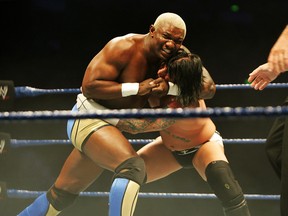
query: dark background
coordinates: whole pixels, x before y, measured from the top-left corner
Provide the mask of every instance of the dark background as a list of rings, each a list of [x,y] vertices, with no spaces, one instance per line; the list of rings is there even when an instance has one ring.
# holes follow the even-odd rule
[[[150,25],[160,13],[169,11],[178,13],[187,23],[187,36],[184,44],[194,52],[200,55],[216,84],[240,84],[245,83],[249,73],[255,68],[266,61],[269,51],[288,21],[288,1],[256,1],[232,0],[228,1],[196,0],[159,1],[143,0],[102,1],[82,0],[42,0],[26,1],[0,0],[0,25],[1,31],[0,80],[13,80],[15,86],[31,86],[37,88],[76,88],[80,87],[85,68],[91,59],[111,38],[128,33],[147,33]],[[6,182],[8,189],[47,190],[55,180],[65,160],[72,148],[71,146],[50,145],[38,147],[24,147],[11,149],[6,155],[0,155],[0,181]],[[239,144],[230,144],[225,146],[227,156],[235,173],[246,194],[279,194],[279,181],[268,163],[262,144],[243,145]],[[190,215],[210,216],[222,215],[219,200],[185,199],[139,198],[135,216],[158,215],[172,216],[176,214],[185,216]],[[206,101],[209,107],[277,106],[282,103],[286,95],[287,89],[267,89],[261,92],[247,89],[245,90],[218,90],[213,100]],[[44,121],[0,121],[0,132],[10,133],[12,139],[67,139],[66,134],[65,121],[57,120]],[[217,118],[213,119],[224,138],[266,138],[275,117],[243,117],[241,118]],[[206,183],[201,180],[194,170],[183,170],[157,182],[143,186],[142,192],[177,192],[212,193]],[[46,95],[30,98],[22,98],[15,101],[14,110],[68,110],[74,105],[75,95]],[[107,215],[107,198],[81,198],[62,215]],[[252,215],[263,216],[280,215],[278,201],[264,201],[248,200]],[[9,199],[0,200],[0,215],[15,215],[30,203],[32,199]],[[88,191],[109,191],[112,174],[107,171]],[[153,133],[134,137],[127,134],[127,138],[154,138],[157,134]],[[283,74],[274,82],[287,82],[287,74]],[[142,147],[135,145],[135,149]]]

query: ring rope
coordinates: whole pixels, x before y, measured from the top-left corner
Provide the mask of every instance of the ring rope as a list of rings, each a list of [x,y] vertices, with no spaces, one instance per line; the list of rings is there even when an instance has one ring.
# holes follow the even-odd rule
[[[117,109],[109,110],[108,109],[104,110],[84,111],[72,112],[67,110],[41,111],[26,111],[0,112],[0,120],[16,120],[57,119],[69,119],[100,118],[157,118],[163,118],[168,117],[172,118],[199,117],[219,117],[252,116],[273,116],[288,115],[288,106],[278,106],[274,107],[270,106],[266,107],[250,107],[238,107],[234,108],[230,107],[224,107],[208,108],[204,110],[200,108],[180,108],[174,109],[170,108],[166,109],[161,108],[155,109],[125,109],[115,110]]]
[[[28,96],[32,97],[41,95],[50,94],[77,94],[81,92],[79,88],[58,89],[43,89],[35,88],[27,86],[23,86],[21,87],[15,87],[15,97],[18,98]]]
[[[36,140],[23,140],[11,139],[10,142],[10,146],[14,148],[22,147],[37,146],[54,145],[52,144],[63,145],[68,145],[72,144],[70,140],[66,139],[60,139]],[[257,139],[247,138],[245,139],[223,139],[224,144],[264,144],[266,140],[267,139]],[[128,139],[128,141],[132,144],[146,144],[151,142],[155,140],[156,139]]]
[[[148,198],[179,198],[200,199],[216,199],[216,197],[214,194],[204,193],[201,194],[197,193],[159,193],[149,192],[145,193],[141,192],[143,193],[139,193],[139,197]],[[9,189],[8,188],[7,193],[8,198],[36,198],[40,195],[46,192],[44,191],[33,191],[23,190]],[[271,195],[251,194],[246,194],[244,195],[246,199],[255,200],[278,200],[280,199],[280,195]],[[82,192],[81,191],[80,196],[87,197],[107,197],[109,196],[109,192]]]
[[[27,86],[22,86],[18,87],[15,87],[15,95],[16,97],[20,97],[31,96],[31,97],[36,96],[47,94],[72,94],[70,93],[76,94],[81,92],[79,88],[58,89],[43,89],[35,88]],[[252,89],[251,85],[249,84],[216,84],[216,88],[217,90],[228,89]],[[288,88],[288,83],[271,83],[265,88]]]
[[[216,84],[216,88],[217,90],[234,89],[253,89],[253,87],[249,84]],[[267,89],[268,88],[288,88],[288,83],[269,83],[265,88]]]
[[[37,119],[49,119],[54,118],[58,119],[85,118],[97,117],[110,118],[149,117],[162,117],[206,117],[233,116],[270,115],[286,115],[288,107],[281,107],[260,107],[232,108],[228,107],[222,108],[208,108],[207,110],[187,109],[178,109],[174,110],[160,109],[155,110],[145,109],[140,110],[136,109],[120,110],[111,110],[83,113],[80,112],[71,114],[71,111],[44,111],[12,112],[10,113],[6,112],[0,113],[0,119],[6,120]],[[15,87],[15,97],[36,96],[46,94],[55,94],[80,93],[80,89],[39,89],[25,86],[27,87]],[[217,197],[213,194],[181,193],[139,193],[139,197],[150,198],[158,197],[163,198],[187,198],[214,199]],[[28,144],[33,145],[62,144],[71,144],[70,140],[19,140],[11,139],[11,146],[16,147],[27,146]],[[45,191],[33,191],[10,189],[6,191],[9,198],[36,198]],[[245,194],[245,199],[270,200],[280,200],[280,195]],[[265,139],[223,139],[224,143],[245,143],[243,144],[250,143],[261,144],[265,142]],[[216,89],[251,89],[251,84],[223,84],[221,85],[216,85]],[[82,192],[79,196],[94,197],[108,197],[110,192]],[[288,83],[274,83],[269,85],[265,88],[288,88]],[[133,144],[149,143],[155,139],[150,139],[140,140],[134,139],[129,141]]]

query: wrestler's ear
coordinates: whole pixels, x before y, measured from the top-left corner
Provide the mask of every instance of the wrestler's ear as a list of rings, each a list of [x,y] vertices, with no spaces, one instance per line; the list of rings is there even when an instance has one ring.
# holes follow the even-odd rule
[[[155,29],[154,25],[150,25],[149,32],[152,38],[153,38],[155,30]]]

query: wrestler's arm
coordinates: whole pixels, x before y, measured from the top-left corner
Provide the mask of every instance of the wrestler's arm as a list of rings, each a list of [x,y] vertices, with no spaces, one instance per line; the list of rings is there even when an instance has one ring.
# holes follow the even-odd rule
[[[111,99],[115,99],[123,97],[123,84],[116,81],[119,77],[129,62],[131,58],[134,53],[134,47],[132,42],[123,38],[119,37],[120,38],[115,38],[108,42],[105,46],[92,60],[89,64],[85,72],[84,77],[82,83],[82,92],[87,98],[107,100]],[[136,84],[136,87],[131,86],[131,95],[145,95],[151,92],[151,89],[157,85],[152,82],[152,78],[146,80],[139,83],[138,84],[136,80],[132,80],[133,84]],[[139,85],[137,90],[137,84]]]
[[[133,134],[150,132],[159,131],[160,131],[167,128],[173,124],[174,124],[176,120],[174,119],[120,119],[116,126],[119,130]]]
[[[273,46],[269,54],[268,58],[268,62],[272,70],[281,73],[288,71],[288,25],[286,25],[286,26],[279,37],[276,42]]]
[[[203,73],[202,71],[203,77],[203,84],[202,89],[200,93],[200,98],[203,99],[210,99],[214,97],[216,90],[216,86],[212,78],[209,73],[205,67],[203,67]]]
[[[272,48],[269,54],[268,61],[267,63],[261,65],[251,72],[249,75],[248,81],[250,82],[252,87],[256,90],[263,90],[266,86],[277,78],[280,74],[285,72],[288,71],[288,25],[287,25]]]

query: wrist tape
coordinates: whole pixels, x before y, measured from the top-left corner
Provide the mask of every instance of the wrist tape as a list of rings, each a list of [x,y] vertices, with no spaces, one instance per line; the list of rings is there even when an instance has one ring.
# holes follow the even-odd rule
[[[168,82],[169,86],[169,89],[167,95],[179,96],[179,89],[177,85],[171,82]]]
[[[122,83],[121,89],[122,95],[122,97],[125,97],[133,95],[137,95],[139,88],[139,83]]]

